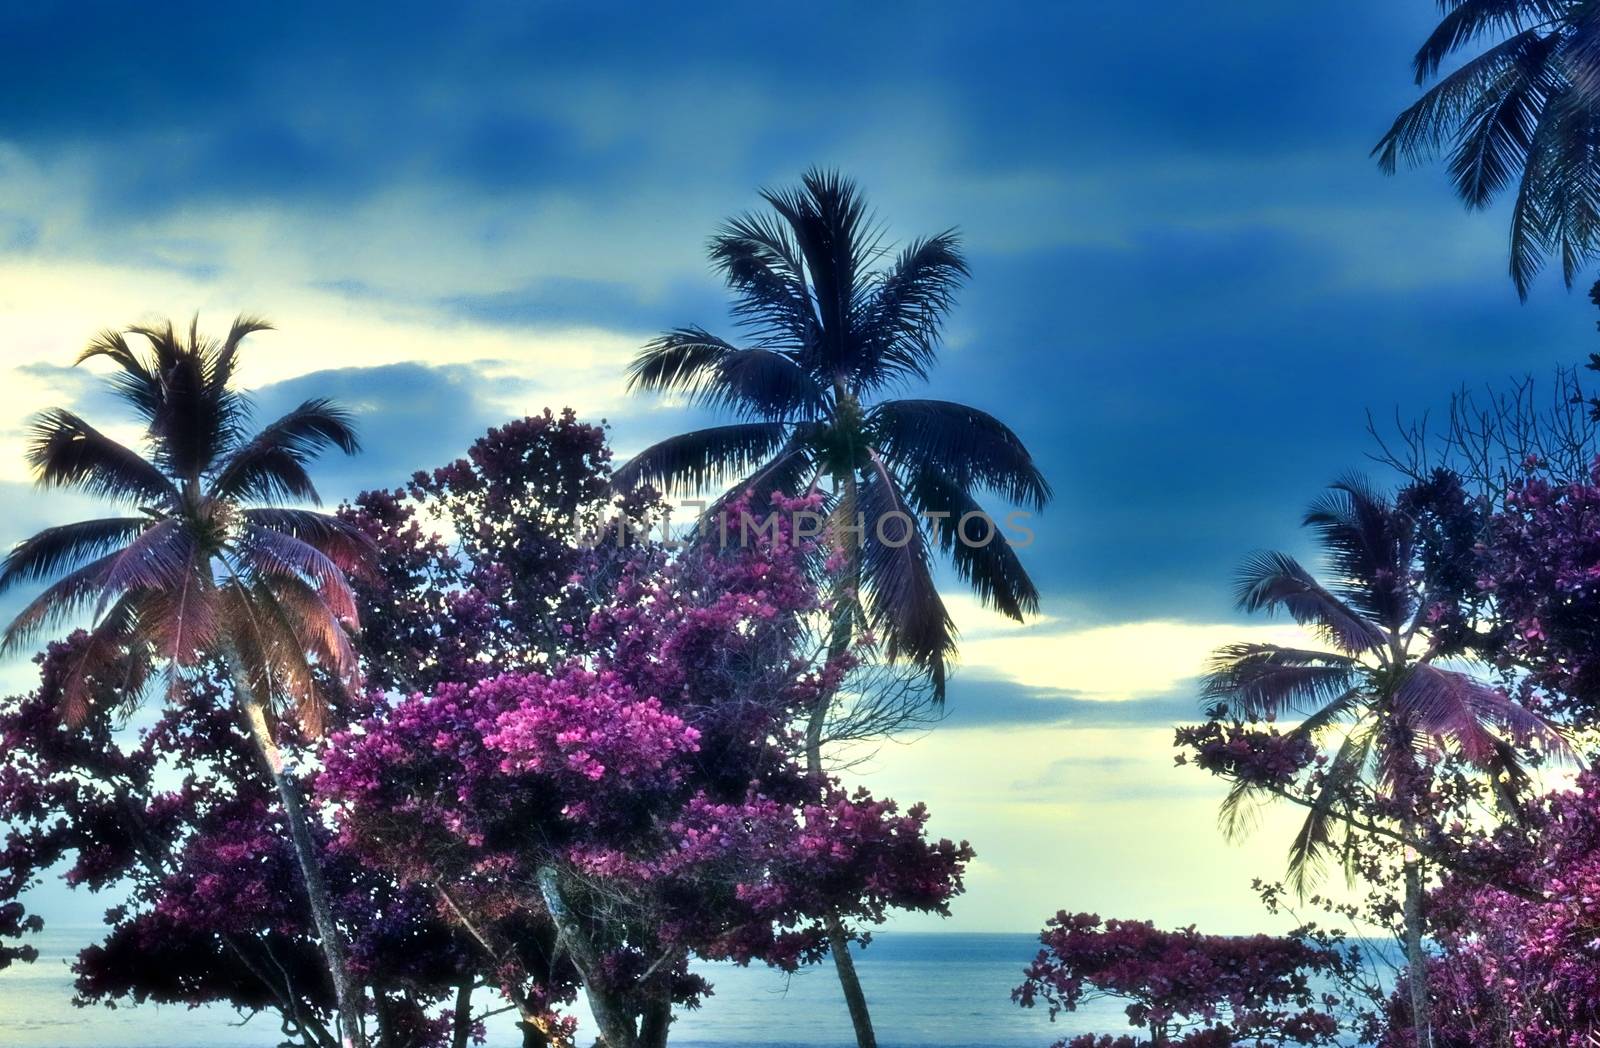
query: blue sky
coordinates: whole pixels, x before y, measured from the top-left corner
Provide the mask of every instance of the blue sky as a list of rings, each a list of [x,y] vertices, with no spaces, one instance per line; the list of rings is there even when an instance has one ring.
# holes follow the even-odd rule
[[[1194,708],[1190,683],[1207,648],[1248,631],[1229,608],[1230,571],[1259,546],[1301,547],[1297,513],[1319,486],[1365,458],[1365,413],[1436,409],[1453,389],[1583,359],[1596,345],[1593,307],[1547,280],[1520,306],[1504,271],[1505,214],[1464,214],[1436,169],[1380,176],[1367,151],[1415,92],[1407,62],[1435,12],[1427,0],[1354,0],[1329,19],[1274,0],[1238,0],[1224,5],[1094,3],[679,6],[394,3],[364,11],[306,4],[14,5],[0,16],[10,55],[0,78],[0,487],[4,541],[82,507],[32,495],[18,458],[23,417],[46,404],[74,403],[101,418],[106,403],[68,363],[95,329],[170,314],[221,328],[235,311],[266,312],[282,330],[258,338],[246,371],[267,409],[317,392],[359,409],[369,452],[321,473],[334,499],[449,459],[489,423],[551,405],[609,419],[621,453],[698,420],[676,407],[625,396],[619,368],[655,330],[688,322],[726,329],[725,297],[704,263],[703,242],[718,222],[813,164],[840,166],[862,182],[894,236],[961,227],[974,269],[930,395],[963,399],[1006,418],[1036,452],[1058,494],[1026,559],[1045,593],[1045,620],[1021,631],[963,607],[966,668],[953,689],[951,721],[912,747],[889,747],[872,768],[875,789],[931,800],[941,833],[973,837],[982,858],[953,927],[1026,930],[1062,906],[1234,928],[1260,923],[1245,887],[1282,854],[1271,823],[1248,848],[1223,848],[1209,825],[1215,790],[1170,766],[1170,722]],[[1207,856],[1180,891],[1166,872],[1183,849]]]

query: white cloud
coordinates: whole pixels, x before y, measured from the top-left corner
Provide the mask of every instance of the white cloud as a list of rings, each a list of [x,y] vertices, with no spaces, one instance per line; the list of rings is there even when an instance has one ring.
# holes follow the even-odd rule
[[[638,334],[591,327],[505,328],[450,319],[429,308],[376,301],[353,301],[335,293],[285,285],[270,289],[256,283],[229,279],[203,280],[170,270],[139,269],[82,262],[35,262],[0,257],[0,341],[9,370],[0,370],[0,409],[8,421],[0,429],[0,479],[27,479],[21,461],[27,416],[43,408],[73,401],[76,392],[64,373],[58,376],[28,365],[66,366],[99,329],[171,318],[180,323],[198,310],[203,330],[220,335],[236,313],[260,311],[280,328],[253,336],[241,362],[240,381],[256,388],[320,370],[367,367],[411,361],[432,365],[474,363],[484,379],[477,393],[511,415],[529,410],[530,386],[559,391],[560,401],[591,417],[616,409],[624,402],[623,366],[643,340]]]
[[[898,917],[896,926],[921,930],[1016,931],[1036,929],[1058,909],[1098,911],[1106,916],[1149,918],[1174,927],[1197,921],[1205,931],[1256,932],[1270,923],[1249,888],[1253,877],[1277,878],[1283,871],[1285,847],[1298,818],[1289,808],[1268,809],[1256,831],[1243,842],[1229,843],[1216,827],[1216,812],[1226,788],[1195,767],[1175,767],[1170,727],[1094,728],[1046,727],[1028,731],[935,731],[912,746],[883,748],[864,774],[863,783],[879,795],[929,803],[933,835],[970,840],[979,857],[950,921],[919,917]],[[1063,763],[1079,765],[1067,775],[1057,773]]]
[[[1304,647],[1321,647],[1315,638],[1293,624],[1255,625],[1157,620],[1075,627],[1047,617],[1029,625],[1001,625],[1009,621],[963,601],[952,601],[958,626],[964,626],[960,655],[961,668],[1044,690],[1068,692],[1080,698],[1107,701],[1145,698],[1165,694],[1203,673],[1209,654],[1224,644],[1244,642],[1265,642]],[[973,630],[963,624],[976,620]]]

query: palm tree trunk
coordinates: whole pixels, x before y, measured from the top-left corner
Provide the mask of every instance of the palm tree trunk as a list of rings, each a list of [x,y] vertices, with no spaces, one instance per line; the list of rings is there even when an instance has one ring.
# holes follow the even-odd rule
[[[1413,1024],[1415,1048],[1432,1048],[1430,1005],[1427,982],[1426,955],[1423,948],[1422,882],[1420,857],[1413,843],[1414,830],[1408,820],[1402,827],[1405,839],[1403,916],[1405,946],[1408,970],[1408,985]]]
[[[857,1048],[878,1048],[868,1005],[851,954],[848,936],[843,921],[831,909],[823,918],[830,949],[855,1033]],[[814,776],[822,776],[821,745],[823,730],[832,699],[831,693],[820,696],[807,725],[806,742],[807,770]]]
[[[334,917],[331,902],[306,814],[306,807],[297,782],[285,767],[281,753],[267,723],[265,711],[250,685],[237,652],[228,645],[224,653],[234,680],[236,697],[247,724],[251,738],[276,785],[292,844],[301,873],[323,956],[334,988],[344,1048],[368,1048],[362,1022],[361,993],[351,979],[345,957],[343,939]]]
[[[855,1034],[857,1048],[877,1048],[877,1042],[866,997],[855,967],[846,930],[836,911],[830,910],[823,917],[830,949]],[[831,692],[819,695],[808,722],[806,736],[807,771],[819,779],[824,773],[821,756],[821,744],[827,717],[834,697]],[[829,645],[829,661],[841,657],[848,648],[853,630],[848,603],[842,619],[837,608]],[[859,599],[860,571],[860,542],[847,554],[845,580],[851,588],[850,602]],[[857,485],[853,474],[843,478],[852,512],[857,504]]]

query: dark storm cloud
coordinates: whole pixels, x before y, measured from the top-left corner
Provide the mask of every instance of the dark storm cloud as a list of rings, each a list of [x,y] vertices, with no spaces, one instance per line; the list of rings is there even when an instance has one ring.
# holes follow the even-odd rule
[[[1039,688],[977,673],[958,673],[951,684],[946,716],[938,730],[1026,728],[1036,729],[1045,726],[1068,726],[1091,728],[1152,727],[1195,722],[1202,718],[1192,690],[1178,690],[1163,696],[1117,700],[1082,699],[1068,691]]]
[[[930,395],[968,401],[1006,418],[1036,452],[1058,494],[1025,556],[1052,605],[1069,604],[1085,619],[1226,616],[1232,567],[1254,547],[1303,548],[1297,512],[1321,484],[1364,459],[1364,409],[1411,414],[1440,403],[1453,387],[1582,358],[1594,346],[1587,306],[1547,285],[1520,308],[1502,271],[1503,215],[1463,216],[1436,171],[1383,179],[1366,154],[1398,108],[1416,96],[1406,63],[1435,13],[1426,0],[1363,0],[1326,19],[1274,0],[1151,8],[1098,0],[1069,4],[813,5],[801,25],[779,8],[399,3],[370,8],[302,4],[14,5],[0,15],[0,32],[16,44],[0,77],[0,143],[45,166],[65,165],[87,182],[88,240],[53,247],[145,265],[141,224],[264,202],[339,237],[345,208],[419,186],[450,221],[428,225],[405,263],[438,289],[430,300],[443,316],[510,328],[579,324],[632,332],[697,322],[727,333],[725,299],[704,266],[703,239],[718,217],[756,205],[755,185],[790,178],[811,162],[838,163],[860,176],[897,238],[961,225],[974,269]],[[473,388],[474,372],[411,366],[313,376],[263,392],[263,410],[317,393],[360,401],[368,454],[324,467],[330,498],[449,459],[502,412]],[[603,276],[506,277],[500,290],[461,286],[455,263],[480,251],[514,220],[553,200],[576,209],[578,234],[623,234]],[[641,406],[614,431],[626,450],[704,418]],[[305,276],[358,299],[394,294],[360,269]],[[0,214],[0,242],[25,252],[42,240],[33,214]],[[535,246],[554,260],[587,244],[556,241]],[[691,235],[679,229],[684,206],[708,217]],[[400,229],[434,217],[396,209]],[[654,192],[665,200],[656,210],[629,206]]]
[[[253,397],[256,424],[265,424],[310,398],[329,397],[353,413],[363,450],[350,458],[331,451],[316,463],[314,475],[325,502],[332,505],[366,489],[403,487],[415,472],[440,466],[460,456],[483,431],[505,420],[505,408],[488,402],[482,395],[495,384],[478,369],[467,365],[433,367],[409,363],[366,368],[351,368],[317,372],[261,388]]]

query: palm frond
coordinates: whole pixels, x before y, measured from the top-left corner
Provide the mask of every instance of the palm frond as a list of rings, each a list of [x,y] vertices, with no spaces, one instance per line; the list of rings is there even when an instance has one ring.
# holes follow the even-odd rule
[[[668,438],[645,449],[615,471],[611,480],[618,490],[628,491],[643,483],[666,493],[692,493],[752,469],[781,449],[788,439],[790,426],[777,422],[761,422],[712,427]]]
[[[259,577],[252,582],[238,575],[221,587],[220,602],[229,636],[245,674],[246,684],[272,712],[293,705],[308,733],[318,735],[326,722],[331,697],[317,671],[320,664],[336,682],[348,687],[359,686],[359,675],[349,641],[315,591],[296,579]]]
[[[1496,754],[1483,764],[1483,769],[1497,806],[1508,819],[1521,826],[1526,826],[1526,811],[1522,802],[1532,786],[1533,780],[1516,748],[1502,739],[1496,739]]]
[[[1520,299],[1526,301],[1533,281],[1542,270],[1553,240],[1553,227],[1546,198],[1550,176],[1549,169],[1556,151],[1562,122],[1556,115],[1562,107],[1560,97],[1547,102],[1546,114],[1535,130],[1521,176],[1513,209],[1510,235],[1509,270]]]
[[[1366,696],[1357,686],[1334,698],[1312,712],[1290,730],[1288,734],[1314,742],[1323,731],[1346,718],[1356,718],[1366,710]]]
[[[157,522],[109,558],[110,564],[99,583],[101,591],[96,612],[103,612],[114,600],[131,591],[155,591],[183,584],[184,577],[196,555],[196,544],[193,534],[176,519],[170,518]]]
[[[1494,761],[1500,749],[1496,728],[1524,743],[1536,741],[1554,755],[1571,756],[1571,744],[1557,728],[1494,687],[1480,683],[1465,674],[1423,663],[1413,668],[1393,691],[1394,710],[1404,724],[1436,741],[1453,743],[1465,759],[1481,768]]]
[[[1289,884],[1303,899],[1311,886],[1325,873],[1328,860],[1336,847],[1334,832],[1339,820],[1339,813],[1349,803],[1348,793],[1359,781],[1370,758],[1376,735],[1376,726],[1367,723],[1353,725],[1324,772],[1319,790],[1313,799],[1305,821],[1290,845],[1287,870]]]
[[[153,523],[150,517],[118,517],[88,520],[47,528],[15,546],[0,565],[0,593],[19,583],[36,582],[76,568],[88,561],[102,556],[136,538],[138,534]]]
[[[816,347],[818,372],[826,374],[850,374],[856,367],[861,349],[850,324],[858,303],[856,298],[868,269],[882,254],[882,237],[855,182],[838,172],[813,168],[803,175],[800,187],[762,190],[762,196],[788,224],[793,241],[803,259],[819,328]]]
[[[73,655],[63,676],[60,712],[61,720],[71,728],[84,723],[92,712],[97,684],[107,683],[98,679],[123,658],[130,660],[121,683],[121,706],[130,706],[141,691],[149,665],[140,647],[140,621],[135,600],[130,597],[117,601],[89,632],[87,638]]]
[[[1297,623],[1320,633],[1347,654],[1355,655],[1382,649],[1385,639],[1380,630],[1323,587],[1292,557],[1278,552],[1259,552],[1248,558],[1240,572],[1236,593],[1236,605],[1246,612],[1286,610]]]
[[[1223,702],[1231,715],[1248,720],[1275,717],[1284,711],[1308,715],[1318,714],[1349,693],[1360,667],[1356,661],[1348,656],[1263,643],[1245,643],[1223,646],[1214,653],[1201,684],[1202,699]]]
[[[273,658],[290,685],[285,697],[295,706],[303,728],[314,737],[323,733],[332,698],[323,678],[316,671],[320,668],[334,685],[348,692],[361,687],[360,665],[347,633],[317,590],[298,578],[282,576],[262,576],[251,589],[261,618],[271,624],[277,634]]]
[[[1527,51],[1480,86],[1478,97],[1462,116],[1449,164],[1456,192],[1470,208],[1480,209],[1488,206],[1499,192],[1508,187],[1525,165],[1544,107],[1553,86],[1546,61],[1557,38],[1550,36],[1531,44]]]
[[[121,332],[108,329],[98,334],[74,361],[74,367],[94,358],[105,358],[113,362],[119,370],[110,381],[113,392],[130,405],[147,424],[155,419],[160,410],[163,397],[162,384],[159,368],[148,362],[132,349]]]
[[[917,470],[910,478],[903,495],[921,513],[938,522],[934,528],[940,551],[949,557],[960,578],[974,590],[984,606],[990,606],[1017,622],[1039,611],[1040,594],[1009,540],[1000,533],[1000,525],[971,497],[961,484],[936,468]],[[987,522],[974,527],[965,523],[974,519]]]
[[[237,365],[237,359],[243,340],[251,334],[273,330],[273,325],[263,317],[247,314],[239,314],[231,324],[228,334],[212,355],[207,376],[208,383],[216,395],[222,395],[231,387]]]
[[[1394,507],[1386,497],[1363,478],[1351,473],[1333,484],[1309,507],[1302,522],[1317,533],[1319,542],[1334,571],[1337,580],[1328,588],[1350,607],[1389,629],[1400,629],[1415,610],[1415,594],[1409,573],[1415,537],[1415,522]]]
[[[197,478],[208,471],[219,457],[235,446],[249,411],[247,398],[229,384],[232,374],[232,353],[223,361],[218,343],[200,337],[196,318],[192,319],[186,338],[177,332],[170,320],[161,325],[140,325],[127,330],[147,340],[153,355],[152,371],[160,380],[159,400],[149,422],[149,435],[156,452],[155,459],[166,470],[179,477]]]
[[[1548,104],[1546,119],[1555,125],[1559,131],[1537,143],[1550,151],[1543,172],[1540,207],[1546,222],[1547,247],[1561,254],[1563,280],[1569,288],[1580,271],[1600,255],[1600,115],[1591,95],[1574,89]]]
[[[926,379],[937,355],[943,322],[954,305],[956,293],[970,273],[959,247],[959,235],[952,229],[931,237],[916,240],[906,247],[888,270],[873,277],[871,289],[852,322],[862,349],[854,373],[867,389],[877,388],[890,381],[910,377]]]
[[[142,635],[160,657],[177,669],[192,666],[213,649],[220,629],[217,593],[207,555],[196,545],[191,543],[186,561],[177,577],[161,587],[144,591],[138,597]]]
[[[1434,85],[1415,103],[1400,113],[1390,128],[1371,151],[1384,173],[1393,173],[1401,160],[1413,164],[1429,159],[1453,140],[1463,120],[1479,103],[1483,89],[1519,62],[1529,51],[1542,45],[1539,34],[1529,31],[1520,33],[1473,58]]]
[[[800,495],[807,480],[814,472],[814,460],[806,444],[796,432],[771,458],[712,502],[703,515],[702,525],[720,520],[734,502],[743,497],[750,497],[752,514],[763,516],[770,511],[771,495],[776,492],[791,497]],[[702,537],[711,537],[714,529],[702,526]]]
[[[103,593],[106,576],[116,563],[119,553],[111,553],[77,569],[55,582],[20,611],[9,624],[0,643],[0,655],[15,654],[36,639],[47,629],[79,617],[88,615]]]
[[[942,701],[946,659],[955,653],[955,628],[934,582],[929,551],[916,518],[901,496],[894,479],[882,463],[876,461],[858,486],[859,524],[862,528],[860,567],[863,609],[868,625],[883,639],[885,651],[890,660],[903,657],[929,672]]]
[[[249,574],[300,579],[313,586],[336,618],[354,625],[358,620],[356,601],[345,574],[332,559],[310,543],[286,533],[246,523],[233,546],[237,561]]]
[[[330,447],[350,455],[360,450],[351,414],[325,398],[309,399],[262,430],[230,455],[213,481],[210,497],[227,499],[248,498],[266,501],[301,499],[315,503],[320,501],[306,465]]]
[[[1218,827],[1226,841],[1236,843],[1246,838],[1258,826],[1262,799],[1258,785],[1249,779],[1236,779],[1231,784],[1218,812]]]
[[[1417,84],[1421,85],[1437,73],[1442,62],[1450,55],[1474,41],[1492,33],[1532,34],[1565,16],[1571,0],[1461,0],[1447,5],[1445,15],[1414,56],[1413,67]]]
[[[735,321],[765,345],[790,349],[804,359],[815,362],[821,324],[815,310],[800,250],[782,220],[773,216],[750,213],[729,220],[710,241],[710,258],[736,296],[732,311]]]
[[[262,507],[243,510],[241,517],[246,525],[284,533],[312,546],[327,557],[348,577],[375,578],[377,549],[370,536],[336,516],[310,510],[292,508]]]
[[[689,327],[666,332],[646,346],[629,368],[629,388],[684,393],[692,403],[714,408],[739,410],[770,421],[819,412],[826,403],[826,394],[813,377],[787,354],[763,348],[739,349],[699,328]]]
[[[360,666],[349,634],[341,623],[341,618],[316,587],[301,579],[289,576],[264,576],[259,580],[258,588],[263,597],[268,597],[267,606],[296,640],[298,649],[315,657],[318,665],[341,687],[352,691],[361,684]]]
[[[628,388],[630,392],[641,390],[662,393],[680,392],[694,394],[714,379],[717,364],[725,357],[737,351],[737,347],[700,327],[692,326],[670,330],[651,340],[635,357],[628,367]]]
[[[180,499],[176,487],[157,467],[132,450],[104,435],[77,415],[64,409],[53,409],[40,414],[32,424],[26,458],[41,487],[72,487],[91,495],[129,503],[172,505]]]
[[[1016,434],[990,414],[962,404],[939,400],[901,400],[882,401],[871,410],[866,421],[869,438],[886,461],[898,468],[942,471],[967,490],[980,485],[1016,504],[1040,511],[1053,495],[1049,485]]]

